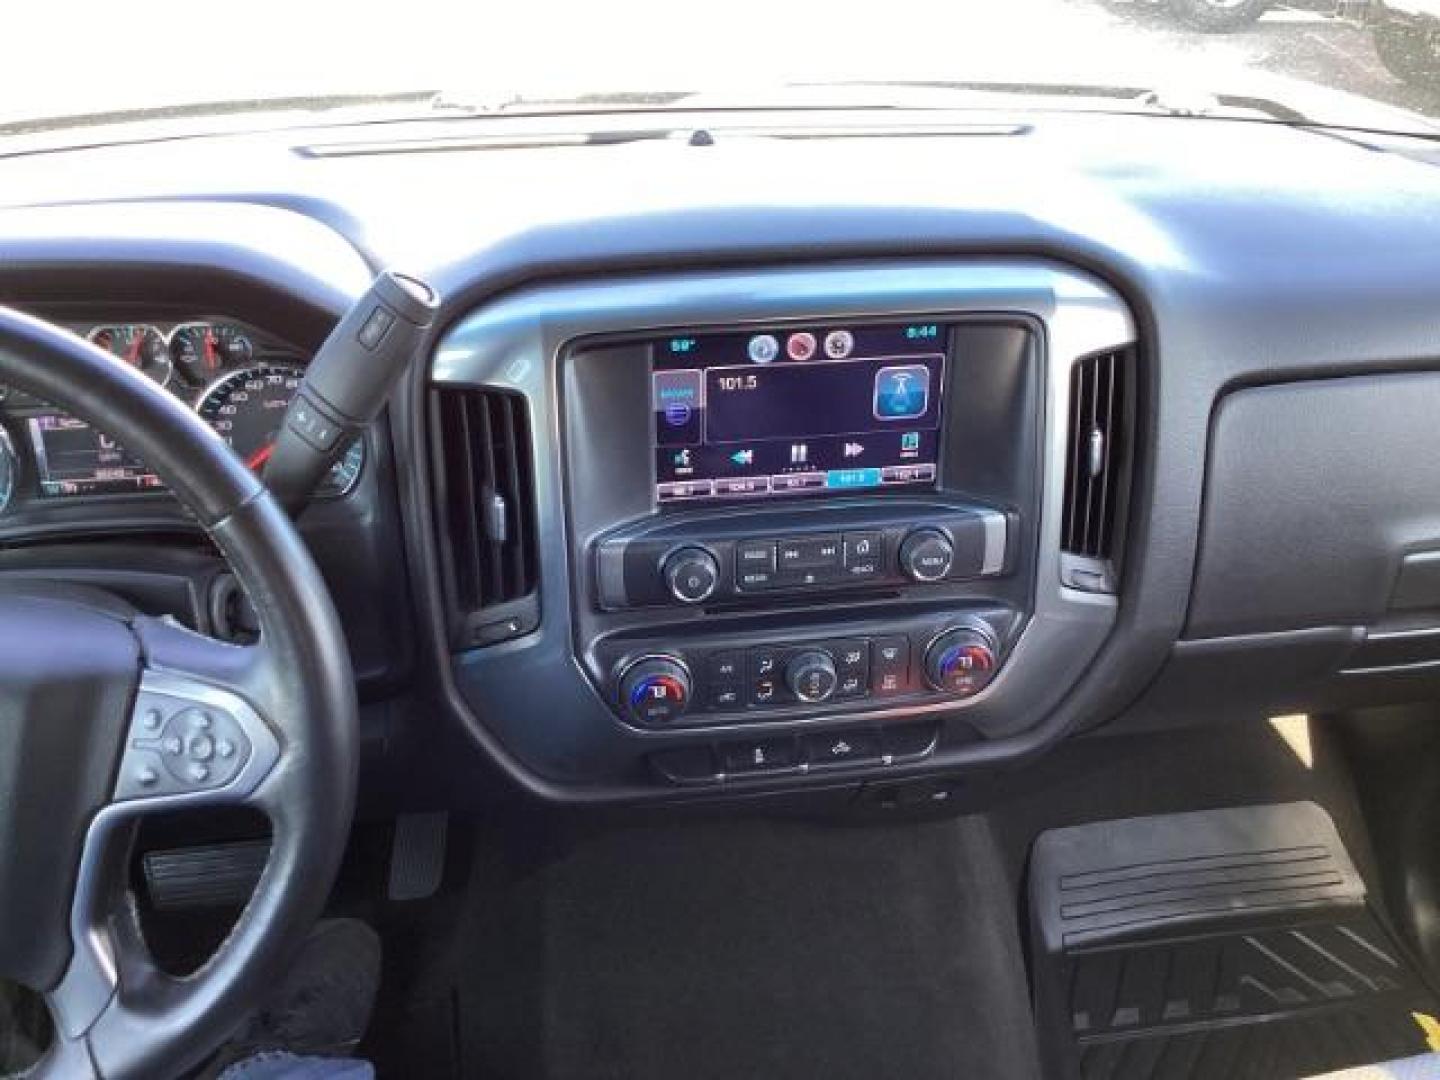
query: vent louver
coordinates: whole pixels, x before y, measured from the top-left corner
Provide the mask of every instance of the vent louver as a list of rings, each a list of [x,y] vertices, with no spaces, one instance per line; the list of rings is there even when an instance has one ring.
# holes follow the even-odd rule
[[[1126,349],[1096,354],[1077,361],[1071,370],[1066,471],[1062,525],[1062,550],[1069,555],[1095,561],[1095,565],[1066,573],[1067,583],[1095,591],[1113,591],[1114,569],[1118,560],[1129,467],[1129,390],[1133,353]]]
[[[445,389],[432,392],[431,403],[436,507],[443,572],[452,619],[452,642],[461,647],[488,645],[531,631],[538,625],[538,565],[530,430],[526,402],[520,395],[501,391]]]

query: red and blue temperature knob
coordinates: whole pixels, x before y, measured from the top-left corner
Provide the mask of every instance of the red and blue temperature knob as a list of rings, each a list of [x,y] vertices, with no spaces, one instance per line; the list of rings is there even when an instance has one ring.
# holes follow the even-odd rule
[[[659,656],[640,659],[625,669],[620,681],[620,699],[627,716],[636,723],[648,727],[662,727],[673,723],[685,713],[691,697],[692,687],[690,674],[684,663],[673,657]]]
[[[926,651],[925,668],[927,680],[933,689],[958,696],[972,696],[987,686],[993,678],[998,666],[998,658],[993,638],[979,629],[966,627],[948,630],[936,637]]]

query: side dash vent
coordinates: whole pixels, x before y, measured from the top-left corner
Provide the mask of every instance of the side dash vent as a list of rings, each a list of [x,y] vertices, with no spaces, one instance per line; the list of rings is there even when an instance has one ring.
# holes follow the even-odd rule
[[[1071,370],[1066,469],[1062,523],[1062,577],[1066,585],[1092,592],[1115,592],[1130,469],[1134,353],[1131,348],[1090,355],[1077,361]]]
[[[443,577],[451,619],[451,641],[456,647],[467,648],[494,644],[534,630],[539,622],[538,546],[536,540],[534,480],[527,402],[518,394],[490,390],[444,389],[432,392],[430,403],[434,488]]]

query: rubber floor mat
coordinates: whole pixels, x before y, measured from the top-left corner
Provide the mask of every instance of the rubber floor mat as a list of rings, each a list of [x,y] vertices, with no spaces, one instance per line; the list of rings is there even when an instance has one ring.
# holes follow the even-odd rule
[[[1169,1078],[1297,1078],[1427,1051],[1427,1031],[1439,1031],[1440,1003],[1367,904],[1364,888],[1327,815],[1312,803],[1298,803],[1104,822],[1044,834],[1032,858],[1030,894],[1036,1006],[1047,1075],[1103,1080],[1165,1080]]]

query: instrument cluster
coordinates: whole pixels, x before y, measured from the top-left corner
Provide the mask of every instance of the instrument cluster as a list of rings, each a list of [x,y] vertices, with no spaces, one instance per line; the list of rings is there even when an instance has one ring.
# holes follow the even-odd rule
[[[290,346],[234,321],[134,322],[78,323],[64,320],[67,327],[124,363],[133,366],[197,412],[255,472],[263,470],[290,402],[303,380],[307,359]],[[51,501],[163,490],[163,484],[147,466],[107,434],[39,399],[16,390],[0,387],[0,513],[23,501],[33,507]],[[318,493],[323,497],[341,497],[353,488],[364,465],[364,442],[356,442],[331,472]]]
[[[194,322],[172,326],[168,331],[159,325],[148,323],[109,324],[90,327],[85,333],[87,339],[128,364],[137,368],[162,386],[172,386],[183,394],[184,388],[203,388],[224,370],[249,364],[256,350],[251,335],[241,328],[230,323]]]

